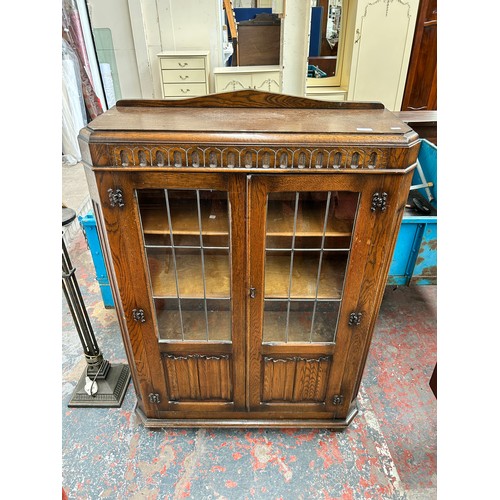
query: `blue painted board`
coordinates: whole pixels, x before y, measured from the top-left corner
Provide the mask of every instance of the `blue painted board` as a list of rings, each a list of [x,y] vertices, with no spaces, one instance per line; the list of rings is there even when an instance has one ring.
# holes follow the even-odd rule
[[[321,39],[322,25],[323,7],[313,7],[311,11],[311,23],[310,34],[309,53],[309,57],[319,57],[321,50]]]
[[[425,139],[422,138],[418,158],[427,182],[432,182],[433,186],[429,188],[434,199],[431,203],[436,209],[437,207],[437,146]],[[423,183],[417,170],[415,168],[412,183],[414,185],[418,185]],[[427,198],[425,190],[423,188],[418,190],[423,196]]]
[[[390,267],[387,285],[433,285],[437,284],[437,216],[429,216],[404,214]],[[422,138],[418,159],[427,182],[432,182],[431,193],[435,199],[430,202],[437,210],[437,146]],[[416,169],[412,181],[412,185],[422,184],[422,180]],[[424,188],[417,191],[427,199]]]
[[[96,273],[96,279],[99,283],[102,299],[106,308],[114,308],[114,303],[109,283],[109,280],[103,256],[102,249],[97,230],[95,218],[91,211],[87,215],[78,217],[80,223],[85,234],[86,238],[93,262]]]
[[[428,285],[437,284],[437,216],[427,217],[409,217],[403,218],[389,271],[388,285]]]
[[[437,283],[437,222],[430,222],[426,224],[414,268],[411,282],[414,284],[423,285],[431,285]]]
[[[266,13],[272,14],[272,8],[234,8],[233,10],[235,17],[236,22],[240,22],[249,20],[254,19],[257,14]]]

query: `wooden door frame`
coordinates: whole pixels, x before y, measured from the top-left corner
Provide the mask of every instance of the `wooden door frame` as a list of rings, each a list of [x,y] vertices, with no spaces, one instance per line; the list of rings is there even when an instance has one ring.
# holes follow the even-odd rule
[[[131,347],[135,358],[145,373],[142,377],[140,368],[136,379],[139,385],[136,389],[143,404],[142,410],[147,418],[163,418],[171,414],[180,415],[185,412],[197,412],[201,414],[240,411],[246,409],[245,376],[245,332],[244,328],[245,306],[245,274],[238,276],[236,270],[244,267],[246,239],[245,228],[245,177],[230,173],[190,173],[138,170],[128,173],[127,177],[105,172],[97,172],[101,200],[109,199],[108,189],[120,189],[123,199],[123,206],[112,206],[105,202],[103,209],[105,225],[108,236],[113,242],[111,248],[123,247],[119,255],[112,255],[115,269],[125,267],[129,270],[123,276],[134,276],[133,286],[118,272],[117,280]],[[213,189],[227,192],[230,215],[231,302],[232,308],[232,343],[163,343],[158,341],[158,328],[152,291],[149,280],[149,269],[143,241],[138,201],[136,194],[136,189]],[[169,399],[166,369],[161,359],[166,353],[184,356],[198,352],[204,357],[218,353],[224,356],[229,354],[232,358],[232,402],[174,402]],[[131,313],[134,308],[143,308],[146,321],[142,323],[135,321]],[[158,395],[159,402],[151,403],[149,399],[150,394]]]
[[[364,180],[361,176],[341,174],[330,177],[310,174],[281,175],[270,175],[252,176],[249,185],[249,239],[251,243],[249,251],[249,281],[256,290],[254,299],[248,299],[248,338],[247,342],[248,384],[248,405],[251,410],[292,412],[292,407],[297,411],[315,414],[316,418],[334,417],[338,407],[332,403],[339,383],[335,384],[334,372],[343,371],[331,368],[339,363],[337,352],[338,339],[346,339],[340,333],[351,311],[350,303],[343,297],[340,308],[336,343],[301,343],[271,345],[262,343],[264,293],[265,235],[267,208],[267,194],[273,192],[300,192],[353,191],[361,193],[358,208],[367,203],[367,195],[362,195]],[[326,356],[331,358],[325,403],[262,403],[262,386],[263,358],[266,354],[282,356],[300,355],[315,358]],[[355,288],[351,284],[352,278],[351,250],[344,281],[344,289],[352,291],[349,295],[351,302],[356,300]],[[358,224],[354,224],[352,241],[354,245]]]
[[[405,189],[411,183],[411,172],[406,174],[405,186],[398,190],[399,179],[397,175],[358,174],[351,172],[326,177],[318,174],[272,175],[252,176],[249,185],[249,207],[248,226],[250,246],[249,251],[249,283],[256,288],[255,299],[247,299],[248,404],[251,411],[279,411],[283,412],[304,411],[313,418],[346,418],[351,411],[359,388],[359,380],[366,361],[367,351],[375,322],[361,321],[360,325],[350,326],[350,313],[359,312],[366,318],[375,318],[381,303],[385,282],[397,235],[397,228],[402,216],[406,200]],[[262,337],[266,212],[267,208],[267,193],[277,192],[352,191],[360,193],[348,262],[344,279],[344,291],[340,308],[335,342],[332,346],[299,344],[296,350],[293,345],[263,346]],[[319,405],[283,404],[263,404],[262,399],[262,359],[265,354],[272,352],[288,354],[294,352],[313,356],[332,355],[332,361],[323,408],[319,411]],[[373,195],[378,192],[387,192],[389,201],[383,211],[373,210]]]

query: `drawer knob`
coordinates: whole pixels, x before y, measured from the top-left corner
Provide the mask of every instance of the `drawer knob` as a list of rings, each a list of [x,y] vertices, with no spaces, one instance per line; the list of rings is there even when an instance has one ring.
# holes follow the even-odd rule
[[[184,67],[188,65],[188,63],[186,62],[178,62],[178,64],[180,67]]]
[[[189,75],[184,75],[186,76],[180,75],[179,74],[179,78],[182,80],[185,80],[189,78]]]
[[[189,89],[181,89],[181,92],[183,93],[187,93],[191,90]]]

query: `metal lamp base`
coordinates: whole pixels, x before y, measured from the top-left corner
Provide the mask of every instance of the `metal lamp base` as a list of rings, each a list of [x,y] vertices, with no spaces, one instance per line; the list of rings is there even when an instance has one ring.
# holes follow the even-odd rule
[[[86,383],[87,367],[84,371],[74,391],[68,407],[121,407],[131,377],[129,365],[124,364],[110,364],[108,372],[104,380],[99,378],[96,381],[98,385],[98,392],[92,396],[87,393],[84,388]]]

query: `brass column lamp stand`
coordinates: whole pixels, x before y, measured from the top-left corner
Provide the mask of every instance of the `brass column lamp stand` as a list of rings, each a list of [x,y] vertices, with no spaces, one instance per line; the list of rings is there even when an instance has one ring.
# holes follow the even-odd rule
[[[87,365],[72,395],[67,407],[121,407],[130,379],[130,367],[126,364],[112,364],[105,360],[100,350],[91,325],[76,278],[75,269],[72,265],[63,237],[62,246],[62,288],[78,334],[82,345]],[[62,227],[69,225],[76,217],[76,212],[69,208],[62,208]]]

